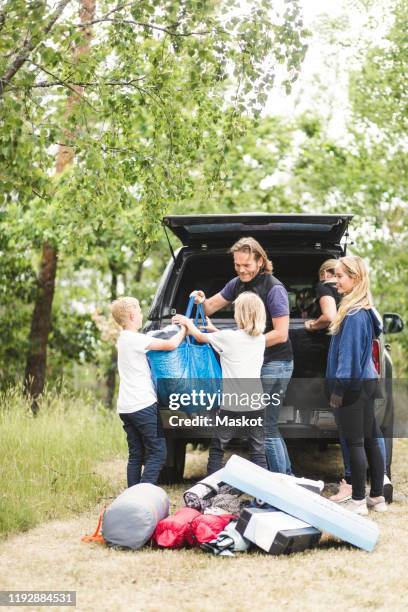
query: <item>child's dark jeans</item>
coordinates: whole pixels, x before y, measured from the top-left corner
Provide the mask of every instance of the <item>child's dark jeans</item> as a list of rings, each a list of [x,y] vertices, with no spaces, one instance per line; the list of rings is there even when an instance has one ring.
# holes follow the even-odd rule
[[[123,427],[126,432],[129,452],[127,471],[127,478],[128,488],[141,482],[146,483],[156,484],[159,476],[160,471],[166,460],[166,444],[159,414],[157,403],[152,404],[152,405],[132,413],[120,413],[119,415],[123,423]],[[142,471],[142,465],[144,465],[143,474]]]

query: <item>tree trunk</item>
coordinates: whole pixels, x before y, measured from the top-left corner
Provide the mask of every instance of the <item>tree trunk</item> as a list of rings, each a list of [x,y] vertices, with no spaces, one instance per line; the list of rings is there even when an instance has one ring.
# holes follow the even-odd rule
[[[117,351],[115,345],[111,350],[110,358],[110,362],[106,374],[106,385],[107,389],[106,400],[105,402],[108,408],[113,409],[113,401],[115,390],[116,381],[117,359]],[[111,301],[113,302],[117,297],[117,285],[118,281],[116,269],[115,269],[114,265],[110,264],[111,276]]]
[[[56,247],[46,242],[43,247],[38,280],[39,291],[36,298],[32,320],[29,341],[29,347],[26,364],[24,387],[26,394],[32,398],[32,413],[37,414],[39,408],[38,399],[44,389],[45,381],[48,338],[51,326],[52,305],[55,287],[58,254]],[[73,162],[74,152],[72,146],[60,145],[58,150],[56,162],[56,175],[62,172]],[[92,33],[90,25],[82,29],[82,41],[74,51],[74,58],[77,62],[82,55],[88,52]],[[81,0],[80,15],[81,23],[86,23],[92,20],[95,14],[95,0]],[[72,93],[67,100],[66,118],[72,113],[73,106],[79,101],[84,89],[76,85],[75,89],[76,93]],[[67,142],[73,139],[75,134],[66,132]],[[63,0],[59,6],[64,5]]]
[[[57,262],[57,252],[52,246],[47,243],[43,245],[42,256],[38,281],[38,292],[36,298],[29,339],[29,351],[27,359],[24,384],[25,392],[33,398],[32,409],[35,415],[38,411],[38,405],[37,398],[43,391],[45,380],[46,356],[48,337],[51,327],[51,314],[53,297],[54,293]]]

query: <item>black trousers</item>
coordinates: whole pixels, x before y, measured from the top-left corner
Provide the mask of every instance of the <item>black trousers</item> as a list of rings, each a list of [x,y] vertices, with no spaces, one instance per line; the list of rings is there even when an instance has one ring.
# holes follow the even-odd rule
[[[358,389],[346,392],[343,399],[343,405],[335,410],[335,418],[341,435],[345,438],[350,454],[350,458],[352,493],[352,499],[361,500],[365,498],[365,489],[367,466],[370,468],[371,482],[370,497],[382,496],[383,492],[384,462],[378,442],[378,428],[375,417],[374,408],[374,398],[376,391],[376,384],[372,381],[368,381],[361,384]]]
[[[209,475],[217,471],[222,468],[225,449],[232,438],[245,438],[248,440],[249,452],[249,457],[252,462],[268,470],[265,454],[264,441],[264,428],[261,424],[260,426],[250,426],[241,428],[233,427],[222,427],[218,435],[212,439],[210,447],[207,468],[207,474]],[[239,412],[220,410],[218,413],[220,417],[228,416],[232,418],[237,418],[244,415],[252,419],[261,415],[263,416],[263,411]]]

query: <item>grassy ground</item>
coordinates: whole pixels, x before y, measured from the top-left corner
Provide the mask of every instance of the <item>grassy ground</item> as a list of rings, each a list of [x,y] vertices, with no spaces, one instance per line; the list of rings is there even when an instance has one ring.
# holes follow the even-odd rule
[[[43,401],[38,417],[33,418],[28,403],[17,390],[0,396],[0,443],[1,453],[0,476],[0,537],[10,533],[27,530],[43,521],[83,511],[94,506],[99,498],[113,494],[113,483],[95,471],[95,462],[125,451],[126,445],[117,415],[108,414],[91,400],[49,395]]]
[[[245,553],[234,557],[215,558],[199,550],[161,551],[148,548],[135,552],[116,551],[96,544],[83,544],[79,538],[94,529],[102,503],[89,512],[63,521],[51,521],[23,534],[16,535],[0,544],[0,589],[61,589],[77,591],[77,609],[87,611],[184,611],[188,612],[260,610],[361,610],[408,610],[406,570],[408,563],[408,531],[407,510],[408,488],[408,440],[396,443],[393,480],[398,496],[386,515],[371,515],[380,527],[380,540],[373,553],[363,552],[326,535],[316,550],[284,557],[274,557],[258,552]],[[338,475],[338,450],[332,446],[327,452],[305,451],[296,455],[297,472],[302,471],[306,475],[323,476],[327,480],[335,480]],[[125,460],[119,459],[99,464],[98,471],[109,478],[118,492],[125,486]],[[186,476],[194,482],[205,470],[206,452],[193,451],[188,453]],[[167,488],[171,500],[171,512],[180,507],[185,484]]]

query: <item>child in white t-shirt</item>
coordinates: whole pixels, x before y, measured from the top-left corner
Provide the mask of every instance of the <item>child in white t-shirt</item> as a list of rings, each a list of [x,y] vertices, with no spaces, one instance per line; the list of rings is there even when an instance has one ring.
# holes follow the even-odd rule
[[[120,379],[117,409],[127,436],[129,455],[127,469],[128,488],[140,482],[155,484],[166,458],[166,444],[158,412],[157,399],[146,354],[150,350],[171,350],[177,348],[185,336],[186,331],[184,327],[174,336],[168,340],[153,338],[139,332],[142,325],[142,314],[138,300],[132,297],[122,297],[112,302],[111,309],[113,317],[122,328],[117,342],[118,358],[118,367]]]
[[[230,329],[218,330],[210,324],[206,329],[213,333],[202,333],[189,318],[177,314],[172,321],[185,326],[187,330],[198,342],[210,344],[220,355],[223,383],[223,402],[219,416],[236,417],[248,416],[252,420],[262,408],[261,398],[263,390],[260,378],[264,358],[265,344],[264,332],[266,321],[265,307],[261,298],[252,292],[243,292],[234,302],[234,318],[239,329]],[[225,449],[230,440],[237,436],[238,430],[233,427],[223,430],[218,437],[212,439],[207,469],[209,475],[221,468]],[[256,464],[267,469],[264,448],[263,427],[258,418],[258,425],[247,426],[244,436],[248,438],[250,458]],[[249,396],[250,404],[234,403],[226,400],[238,397],[242,399]]]

